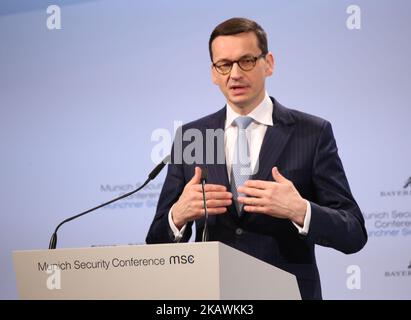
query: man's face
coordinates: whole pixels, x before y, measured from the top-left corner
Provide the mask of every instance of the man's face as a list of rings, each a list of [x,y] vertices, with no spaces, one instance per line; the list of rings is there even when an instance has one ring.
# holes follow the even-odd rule
[[[272,54],[268,53],[265,58],[258,59],[254,68],[249,71],[245,71],[240,68],[237,63],[233,64],[231,72],[226,75],[220,74],[212,65],[212,79],[215,84],[219,86],[222,92],[231,106],[240,114],[246,114],[253,110],[263,99],[265,95],[265,78],[273,73],[274,60]],[[212,43],[213,62],[216,63],[220,61],[235,61],[247,56],[258,57],[262,53],[258,45],[258,41],[256,35],[252,32],[248,32],[227,36],[218,36]]]

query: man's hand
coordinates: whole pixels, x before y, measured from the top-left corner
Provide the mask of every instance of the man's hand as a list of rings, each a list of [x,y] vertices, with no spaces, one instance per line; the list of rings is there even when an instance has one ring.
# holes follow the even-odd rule
[[[258,180],[249,180],[242,186],[238,187],[238,191],[247,195],[249,197],[238,197],[238,202],[244,204],[244,210],[249,212],[266,214],[275,217],[289,219],[303,227],[307,206],[306,200],[302,198],[292,182],[281,175],[276,166],[272,170],[272,174],[275,182],[271,182]]]
[[[194,176],[186,185],[178,201],[172,206],[172,218],[175,225],[180,230],[187,222],[195,220],[204,215],[202,188],[200,183],[201,173],[201,168],[196,166]],[[227,206],[231,205],[232,194],[226,191],[226,187],[224,186],[212,184],[205,184],[205,190],[208,215],[224,214],[227,210]]]

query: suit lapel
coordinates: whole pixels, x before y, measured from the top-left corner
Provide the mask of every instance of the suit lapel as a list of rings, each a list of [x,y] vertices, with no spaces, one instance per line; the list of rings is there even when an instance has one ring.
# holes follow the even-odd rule
[[[253,177],[253,180],[270,180],[272,168],[277,165],[279,159],[291,135],[294,130],[294,126],[284,126],[278,123],[271,126],[273,127],[268,127],[265,135],[263,141],[260,152],[259,158],[258,169]]]
[[[273,126],[269,126],[266,131],[260,151],[258,163],[258,167],[252,178],[254,180],[272,180],[271,169],[277,165],[278,161],[294,130],[294,125],[295,121],[285,107],[281,106],[275,99],[271,98],[273,102]]]

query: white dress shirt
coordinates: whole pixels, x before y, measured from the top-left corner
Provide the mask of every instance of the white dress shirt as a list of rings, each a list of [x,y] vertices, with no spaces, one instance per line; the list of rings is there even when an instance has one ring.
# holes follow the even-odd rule
[[[266,93],[262,102],[251,112],[247,116],[253,119],[252,123],[246,128],[246,133],[249,144],[252,173],[259,171],[256,167],[264,137],[268,126],[273,126],[273,120],[272,116],[273,112],[273,105],[271,100],[267,93]],[[225,133],[224,137],[225,141],[225,150],[227,171],[229,179],[232,165],[232,162],[237,136],[238,127],[232,124],[234,120],[241,115],[235,112],[228,102],[227,105],[226,112]],[[309,201],[307,201],[307,208],[303,228],[293,222],[300,234],[304,235],[308,234],[311,215],[311,207]],[[175,237],[175,241],[179,241],[182,237],[185,231],[186,225],[180,230],[174,225],[172,218],[172,209],[171,207],[168,217],[169,223]]]

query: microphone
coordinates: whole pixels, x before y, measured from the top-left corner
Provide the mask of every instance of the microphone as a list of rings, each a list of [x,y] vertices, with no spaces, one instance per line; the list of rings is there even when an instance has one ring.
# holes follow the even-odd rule
[[[60,227],[67,222],[73,220],[93,211],[108,205],[112,203],[127,197],[137,192],[143,188],[152,180],[156,177],[168,162],[170,162],[170,155],[168,155],[152,170],[148,176],[147,180],[139,187],[133,191],[127,193],[107,202],[86,211],[76,215],[68,218],[62,221],[56,228],[54,232],[51,237],[49,245],[49,249],[55,249],[57,244],[57,232]]]
[[[205,218],[204,227],[202,235],[202,242],[204,242],[208,241],[208,214],[206,202],[205,188],[205,184],[208,177],[208,171],[207,167],[202,168],[202,169],[200,181],[201,181],[203,198],[203,205],[205,212]]]

